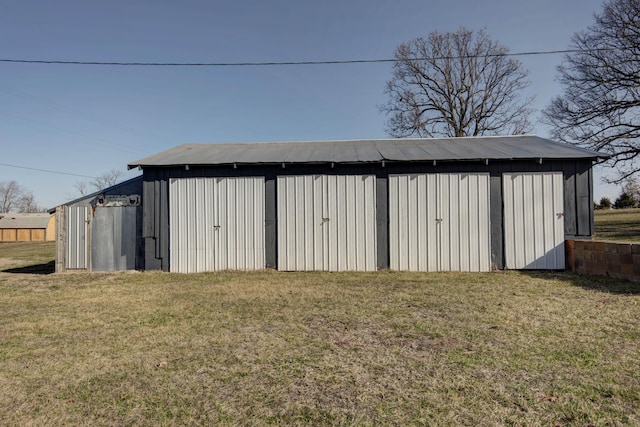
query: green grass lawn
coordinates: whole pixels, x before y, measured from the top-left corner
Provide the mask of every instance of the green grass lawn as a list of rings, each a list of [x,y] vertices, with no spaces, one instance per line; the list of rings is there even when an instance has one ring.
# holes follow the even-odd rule
[[[30,266],[40,273],[53,256],[53,245],[0,245],[0,425],[505,425],[538,426],[640,425],[640,286],[629,282],[557,272],[539,273],[500,272],[481,274],[431,273],[288,273],[266,272],[181,275],[162,273],[96,273],[34,274]],[[33,262],[25,254],[31,248],[36,252]]]
[[[640,209],[614,209],[610,210],[595,210],[595,230],[596,232],[595,239],[600,240],[635,242],[640,242]]]

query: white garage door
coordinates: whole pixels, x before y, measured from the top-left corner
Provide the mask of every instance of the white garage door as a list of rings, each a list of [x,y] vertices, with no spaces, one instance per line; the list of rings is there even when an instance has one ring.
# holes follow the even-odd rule
[[[308,175],[304,176],[278,176],[277,182],[278,270],[290,271],[321,270],[330,271],[373,271],[377,270],[376,223],[376,180],[374,175],[337,176],[333,175]]]
[[[515,173],[503,174],[504,233],[505,243],[505,268],[510,269],[564,269],[565,265],[564,250],[564,216],[563,193],[563,175],[559,172],[549,172],[545,173]]]
[[[170,179],[169,197],[170,215],[169,221],[170,231],[170,271],[185,273],[225,270],[252,270],[265,268],[265,245],[264,241],[265,211],[264,177],[231,177],[223,178],[202,177]]]
[[[390,268],[396,270],[423,271],[491,271],[490,221],[489,212],[489,174],[452,173],[450,174],[413,174],[393,175],[389,176],[389,216]]]

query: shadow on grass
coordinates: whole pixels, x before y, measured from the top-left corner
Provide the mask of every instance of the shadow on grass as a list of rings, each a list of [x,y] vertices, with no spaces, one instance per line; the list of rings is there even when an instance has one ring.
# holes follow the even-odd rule
[[[6,269],[2,271],[6,273],[21,274],[37,274],[44,275],[51,274],[55,272],[55,261],[50,261],[50,262],[42,264],[31,265],[22,267]]]
[[[547,279],[554,279],[569,282],[574,285],[584,288],[584,289],[616,294],[631,294],[635,295],[640,294],[640,283],[632,282],[625,279],[619,279],[608,276],[590,275],[574,273],[569,271],[553,271],[531,270],[523,270],[522,273],[534,278]]]
[[[632,243],[636,243],[640,241],[640,228],[622,225],[621,226],[615,225],[600,226],[595,236],[597,240],[610,241],[618,241]]]

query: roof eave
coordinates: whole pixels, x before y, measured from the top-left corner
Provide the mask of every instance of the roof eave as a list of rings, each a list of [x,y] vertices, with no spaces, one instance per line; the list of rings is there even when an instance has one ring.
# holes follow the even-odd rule
[[[435,161],[438,162],[471,162],[522,161],[542,161],[579,159],[596,161],[605,160],[612,156],[601,153],[597,153],[597,155],[580,157],[571,156],[567,157],[552,157],[548,156],[544,157],[535,156],[525,157],[477,157],[464,159],[443,157],[444,158],[436,158],[409,160],[386,159],[362,161],[308,161],[294,162],[290,161],[272,162],[236,162],[214,163],[187,163],[183,162],[179,163],[161,164],[128,164],[129,169],[138,168],[142,169],[149,168],[174,168],[197,167],[229,167],[252,166],[258,165],[262,166],[295,165],[318,165],[341,164],[349,165],[360,164],[401,163],[426,163]]]

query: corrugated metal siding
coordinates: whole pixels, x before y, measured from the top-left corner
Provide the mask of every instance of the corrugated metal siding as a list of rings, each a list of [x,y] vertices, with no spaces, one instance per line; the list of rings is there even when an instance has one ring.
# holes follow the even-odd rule
[[[248,270],[263,269],[265,265],[264,234],[265,221],[264,216],[264,177],[204,178],[171,179],[169,193],[170,217],[170,271],[184,273],[225,270]]]
[[[136,268],[137,239],[137,213],[142,207],[130,206],[122,206],[120,207],[101,207],[96,209],[91,228],[92,236],[91,254],[92,264],[92,271],[115,271],[132,270]]]
[[[278,231],[278,269],[286,271],[309,271],[314,270],[337,271],[375,271],[377,267],[376,224],[376,179],[374,175],[307,175],[303,176],[281,176],[277,177]]]
[[[324,177],[320,175],[309,175],[305,176],[281,176],[277,178],[278,270],[288,271],[302,271],[323,270],[327,269],[324,242],[327,237],[328,230],[323,221],[325,192],[324,187]]]
[[[442,222],[440,223],[441,231],[440,239],[441,245],[441,270],[448,271],[491,271],[491,256],[489,206],[489,174],[440,174],[440,205]]]
[[[66,239],[65,269],[89,269],[89,250],[88,246],[89,232],[89,225],[91,217],[91,207],[64,207],[66,222],[66,228],[67,232]]]
[[[439,271],[438,225],[436,221],[439,216],[438,207],[437,174],[413,174],[411,175],[397,175],[389,177],[389,229],[390,251],[390,268],[396,270],[423,271]]]
[[[549,172],[547,173],[503,173],[505,248],[505,268],[510,269],[565,269],[564,248],[563,173]]]
[[[389,218],[390,268],[397,270],[422,271],[491,271],[491,255],[489,205],[489,174],[481,174],[452,173],[453,174],[413,174],[393,175],[389,176]]]

